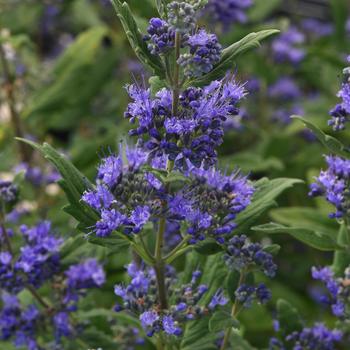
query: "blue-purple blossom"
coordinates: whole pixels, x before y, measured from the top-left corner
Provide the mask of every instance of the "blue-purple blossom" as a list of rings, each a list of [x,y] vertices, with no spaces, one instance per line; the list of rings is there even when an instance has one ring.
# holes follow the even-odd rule
[[[245,23],[247,20],[247,15],[246,13],[247,9],[253,5],[253,0],[209,0],[203,12],[209,19],[209,20],[215,24],[221,24],[224,30],[227,30],[232,25],[236,23]]]
[[[336,349],[336,343],[340,342],[342,338],[342,332],[338,330],[329,330],[324,324],[320,323],[316,323],[313,327],[305,328],[299,332],[295,332],[290,335],[286,336],[286,341],[293,343],[293,350],[331,350]]]
[[[334,108],[331,109],[329,113],[332,118],[328,121],[328,125],[332,126],[334,131],[340,131],[344,129],[346,124],[350,119],[350,67],[348,67],[343,70],[343,75],[344,79],[340,90],[337,94],[337,97],[341,98],[341,102],[337,104]],[[350,64],[350,57],[349,55],[348,60]]]
[[[16,200],[18,193],[18,186],[9,181],[4,181],[0,180],[0,202],[4,203],[2,205],[13,202]]]
[[[334,31],[334,27],[332,23],[328,22],[324,22],[315,18],[308,18],[303,20],[301,24],[302,28],[306,31],[306,33],[310,35],[314,38],[319,38],[332,35]]]
[[[172,1],[167,5],[168,13],[168,21],[171,29],[177,32],[184,34],[189,33],[195,28],[196,22],[196,17],[195,10],[194,6],[190,4],[185,1]]]
[[[185,44],[189,46],[190,52],[181,55],[178,62],[184,69],[184,74],[189,77],[198,77],[204,74],[208,73],[212,70],[214,65],[220,60],[221,52],[221,47],[215,34],[208,34],[205,30],[201,29],[195,34],[190,36]]]
[[[203,165],[208,167],[216,163],[217,156],[216,149],[223,141],[223,134],[224,124],[227,120],[237,117],[239,111],[237,104],[245,95],[245,90],[243,86],[236,83],[232,80],[215,81],[203,88],[188,88],[180,94],[180,101],[178,114],[175,118],[172,114],[172,94],[170,90],[162,89],[152,98],[149,90],[145,90],[138,86],[134,85],[127,88],[133,101],[129,105],[125,115],[134,125],[137,121],[136,127],[130,131],[131,135],[138,137],[141,144],[148,150],[150,159],[165,156],[170,160],[174,161],[177,169],[187,168],[187,160],[197,167]]]
[[[305,39],[304,34],[294,27],[290,27],[288,30],[282,33],[273,41],[272,46],[272,51],[275,61],[279,63],[289,62],[293,64],[297,64],[301,62],[305,57],[305,53],[304,49],[299,46],[304,43]]]
[[[274,84],[269,87],[268,92],[269,96],[276,99],[286,101],[293,101],[301,97],[301,90],[293,79],[287,76],[286,76],[279,78]]]
[[[312,196],[325,196],[326,200],[334,206],[336,210],[330,214],[330,218],[339,218],[348,215],[348,211],[350,206],[348,190],[350,185],[349,181],[350,179],[350,161],[337,156],[327,156],[326,161],[329,169],[320,171],[320,176],[316,177],[316,182],[311,184],[309,195]]]
[[[175,31],[169,27],[171,26],[167,22],[162,19],[158,18],[152,18],[149,23],[149,26],[147,30],[148,34],[144,36],[144,41],[149,41],[148,48],[152,54],[156,55],[157,54],[163,54],[168,53],[169,49],[173,48],[175,44],[174,39],[175,41]]]
[[[182,285],[178,285],[176,273],[174,269],[170,266],[166,266],[165,275],[165,283],[169,300],[173,300],[176,303],[169,305],[168,309],[160,311],[160,307],[158,297],[156,283],[156,276],[153,268],[142,266],[138,266],[134,261],[127,266],[127,271],[132,281],[127,285],[119,284],[115,286],[114,291],[122,302],[115,305],[115,311],[119,312],[125,310],[138,315],[140,321],[148,336],[152,336],[156,333],[163,331],[167,334],[178,336],[182,334],[182,327],[186,321],[196,319],[210,312],[220,306],[225,304],[229,301],[224,295],[221,289],[216,292],[209,303],[207,307],[200,305],[201,298],[208,292],[208,288],[205,284],[200,284],[201,271],[197,270],[193,272],[190,283]]]
[[[229,268],[234,269],[240,272],[249,268],[256,267],[269,277],[274,277],[277,269],[277,265],[273,262],[273,258],[271,254],[264,251],[262,245],[258,243],[252,243],[248,241],[246,235],[238,235],[240,236],[235,236],[229,240],[227,247],[227,251],[224,257],[226,263]]]

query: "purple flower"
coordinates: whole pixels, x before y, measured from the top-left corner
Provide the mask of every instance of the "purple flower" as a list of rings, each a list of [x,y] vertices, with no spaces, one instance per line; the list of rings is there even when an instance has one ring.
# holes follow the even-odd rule
[[[189,77],[198,77],[204,74],[208,73],[212,70],[214,65],[220,60],[222,47],[218,42],[217,38],[215,34],[209,34],[204,30],[202,28],[199,32],[189,37],[186,44],[190,47],[190,53],[186,53],[181,55],[178,61],[179,64],[184,67],[184,74]]]
[[[135,226],[133,230],[134,234],[135,233],[139,232],[149,219],[151,215],[150,212],[150,208],[147,206],[137,206],[133,211],[130,216],[130,220]]]
[[[281,99],[285,101],[292,101],[297,99],[301,97],[301,92],[295,81],[291,79],[292,78],[285,76],[287,77],[282,77],[277,80],[274,84],[269,87],[269,96],[275,98],[279,100]]]
[[[311,196],[317,196],[324,195],[327,201],[334,205],[336,210],[335,212],[330,214],[330,217],[335,218],[343,217],[344,215],[350,207],[350,203],[346,192],[349,187],[350,182],[350,161],[336,156],[327,156],[326,160],[328,164],[328,169],[320,172],[320,175],[316,178],[316,182],[310,186],[311,190],[309,194]]]
[[[70,266],[70,267],[65,273],[67,280],[67,284],[69,288],[73,290],[78,289],[84,289],[96,287],[100,287],[105,281],[105,274],[103,269],[101,265],[94,259],[87,259],[86,261],[80,264]]]
[[[123,166],[121,158],[113,155],[103,159],[98,169],[98,178],[104,182],[102,183],[104,183],[110,187],[117,183],[122,173],[122,166]]]
[[[209,0],[203,12],[209,19],[211,21],[216,24],[217,22],[223,26],[224,30],[228,30],[230,26],[236,23],[244,23],[247,21],[247,17],[246,12],[248,8],[252,6],[253,2],[252,0]]]
[[[273,41],[272,46],[272,50],[274,57],[275,61],[279,63],[288,62],[294,64],[298,64],[303,60],[305,56],[305,51],[298,46],[304,43],[305,39],[304,35],[300,31],[294,27],[290,27],[287,31],[282,33]]]
[[[171,334],[179,336],[182,332],[180,328],[176,327],[174,320],[171,316],[169,316],[165,315],[162,319],[162,323],[164,331],[168,334]]]
[[[170,49],[174,47],[175,43],[174,41],[175,37],[175,31],[170,28],[169,24],[165,21],[159,18],[152,18],[149,23],[149,26],[147,30],[148,35],[143,36],[145,41],[150,41],[148,48],[153,55],[163,54],[167,53]]]
[[[228,299],[224,296],[223,292],[220,288],[213,296],[208,306],[209,309],[213,309],[217,306],[220,305],[222,306],[227,304],[228,303]]]

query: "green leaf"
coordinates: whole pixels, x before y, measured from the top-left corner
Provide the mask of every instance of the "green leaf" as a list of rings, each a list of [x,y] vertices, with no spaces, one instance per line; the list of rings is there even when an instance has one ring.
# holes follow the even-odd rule
[[[64,191],[70,204],[63,208],[68,213],[74,217],[79,223],[78,228],[84,232],[88,232],[91,228],[99,219],[98,214],[90,207],[81,201],[81,197],[85,191],[93,188],[93,187],[89,180],[76,169],[74,165],[61,154],[48,144],[46,142],[42,145],[23,139],[18,139],[19,141],[27,143],[37,150],[49,161],[54,165],[62,177],[58,182],[61,187]]]
[[[269,180],[265,178],[260,180],[254,184],[256,191],[253,196],[252,202],[244,211],[237,215],[237,219],[235,221],[238,226],[235,231],[239,233],[244,233],[257,221],[259,217],[272,207],[276,205],[275,200],[283,191],[291,187],[295,184],[302,183],[302,180],[286,178],[278,178],[273,180]]]
[[[234,270],[232,270],[229,274],[226,281],[226,287],[228,295],[232,303],[233,302],[235,301],[235,292],[238,287],[240,277],[240,273],[238,271]]]
[[[153,76],[149,78],[149,83],[151,90],[152,96],[154,96],[157,92],[166,87],[167,87],[167,83],[166,81],[161,79],[157,76]]]
[[[220,310],[215,312],[209,321],[209,330],[212,332],[219,332],[224,330],[228,328],[239,328],[239,321],[228,312],[223,310]]]
[[[246,51],[259,46],[261,41],[274,34],[278,34],[279,30],[272,29],[270,30],[263,30],[256,33],[254,32],[247,35],[239,41],[233,44],[226,48],[222,51],[222,55],[220,60],[214,67],[212,71],[196,79],[189,81],[185,86],[203,86],[208,84],[214,80],[219,80],[224,77],[228,70],[232,69],[234,62],[235,58],[240,54]]]
[[[340,277],[344,275],[344,271],[350,264],[350,234],[349,229],[345,223],[342,223],[339,229],[339,232],[337,238],[337,243],[346,247],[347,247],[347,249],[343,251],[336,251],[334,255],[334,259],[333,261],[332,268],[336,276]]]
[[[263,250],[266,252],[274,256],[278,254],[281,248],[281,246],[277,244],[272,244],[270,245],[265,246],[264,245]]]
[[[336,236],[337,234],[339,225],[337,224],[335,220],[329,218],[326,213],[321,211],[317,208],[307,207],[288,207],[286,208],[280,208],[274,209],[270,211],[269,216],[275,221],[288,226],[293,226],[296,222],[300,226],[318,231],[327,233],[331,236]]]
[[[254,6],[252,6],[248,14],[249,20],[249,22],[260,22],[262,21],[268,16],[277,8],[281,5],[282,0],[268,0],[270,1],[262,0],[255,0],[254,2]]]
[[[230,344],[232,344],[232,350],[256,350],[256,348],[251,346],[238,332],[234,331],[231,334],[230,340]]]
[[[292,332],[301,330],[303,326],[301,318],[296,308],[295,308],[288,302],[283,299],[279,299],[276,304],[277,310],[277,317],[281,329],[285,335],[291,334]]]
[[[321,143],[330,151],[335,154],[342,157],[349,158],[350,158],[350,152],[346,150],[345,146],[338,140],[335,138],[331,136],[326,134],[314,124],[304,118],[300,116],[293,115],[291,118],[296,119],[304,123],[306,127],[310,129]]]
[[[80,336],[81,340],[87,345],[89,349],[102,348],[105,350],[114,350],[117,348],[117,344],[114,341],[112,337],[106,334],[105,333],[94,328],[90,328],[88,329],[83,331]]]
[[[252,230],[268,234],[277,234],[286,233],[292,236],[296,239],[310,246],[319,250],[326,251],[340,250],[345,248],[336,243],[336,241],[326,234],[322,232],[315,231],[307,228],[301,227],[290,227],[275,223],[270,223],[253,227],[252,226]]]
[[[116,232],[114,232],[108,237],[97,237],[93,235],[88,236],[88,242],[92,244],[94,244],[108,248],[115,252],[119,251],[124,249],[130,245],[130,242],[124,234],[124,237],[121,233],[119,236]]]
[[[50,81],[36,90],[23,112],[23,117],[28,118],[28,122],[33,124],[33,127],[41,128],[67,129],[77,126],[80,120],[91,113],[91,107],[95,97],[101,92],[106,83],[109,79],[118,62],[119,58],[118,53],[119,45],[113,38],[108,28],[104,26],[98,26],[86,31],[79,35],[75,41],[64,51],[55,64],[46,81]],[[105,45],[106,40],[111,44]]]
[[[125,2],[123,3],[119,0],[112,0],[113,5],[121,22],[125,32],[127,36],[131,46],[135,52],[140,61],[154,71],[155,74],[163,79],[165,70],[164,69],[161,60],[156,56],[151,54],[147,47],[147,45],[143,39],[142,35],[130,10],[129,5]]]
[[[206,255],[212,255],[217,253],[223,250],[221,246],[213,239],[209,238],[202,242],[199,242],[199,243],[195,245],[195,249],[199,254]]]
[[[210,332],[208,328],[208,321],[209,321],[208,317],[203,317],[196,321],[192,321],[188,322],[185,328],[184,334],[180,346],[180,350],[213,350],[218,348],[215,344],[215,340],[217,339],[217,335]]]

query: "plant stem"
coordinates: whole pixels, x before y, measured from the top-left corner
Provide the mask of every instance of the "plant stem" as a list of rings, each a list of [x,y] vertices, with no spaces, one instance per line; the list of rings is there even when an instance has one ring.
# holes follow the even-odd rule
[[[178,106],[179,94],[180,84],[179,86],[180,72],[180,68],[178,63],[177,62],[180,55],[181,40],[181,36],[179,32],[176,32],[175,37],[175,63],[174,67],[173,88],[173,99],[172,112],[173,116],[177,115]]]
[[[167,309],[168,304],[167,303],[167,299],[165,283],[165,269],[164,262],[162,256],[162,251],[164,238],[164,234],[166,226],[166,222],[165,218],[160,219],[157,237],[156,243],[155,256],[155,266],[154,266],[156,274],[157,279],[157,283],[158,293],[160,305],[161,310]]]
[[[230,327],[226,329],[222,345],[221,344],[220,350],[222,350],[226,349],[227,345],[228,345],[232,330],[232,327]],[[235,298],[235,301],[232,307],[231,312],[231,316],[234,317],[238,314],[239,311],[238,310],[239,303],[237,298]],[[245,272],[243,269],[240,274],[240,278],[238,284],[238,288],[244,283],[245,279]]]
[[[5,89],[7,100],[9,106],[11,122],[15,133],[17,137],[24,138],[24,134],[20,118],[17,112],[16,107],[16,101],[14,91],[14,80],[10,71],[5,52],[2,44],[0,44],[0,57],[3,73],[5,80]],[[31,151],[28,145],[22,142],[19,142],[18,145],[22,161],[29,163],[31,157]]]
[[[53,310],[53,307],[48,304],[37,292],[31,285],[26,285],[26,288],[39,303],[45,308],[49,311]]]
[[[6,246],[9,253],[13,256],[13,251],[11,243],[10,238],[8,235],[6,228],[3,222],[3,217],[1,214],[1,228],[5,243]]]

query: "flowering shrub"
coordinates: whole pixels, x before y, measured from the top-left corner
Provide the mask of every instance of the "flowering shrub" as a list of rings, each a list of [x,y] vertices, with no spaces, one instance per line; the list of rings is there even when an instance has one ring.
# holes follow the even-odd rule
[[[163,349],[201,350],[220,349],[322,350],[347,349],[350,343],[350,254],[350,160],[346,126],[350,115],[350,77],[343,50],[350,50],[346,3],[332,4],[335,25],[323,17],[277,20],[281,14],[296,10],[284,4],[254,0],[158,0],[129,4],[120,0],[82,1],[49,0],[39,4],[30,0],[19,4],[0,5],[0,19],[9,27],[0,32],[1,123],[0,130],[0,281],[0,349],[10,350]],[[310,182],[308,195],[303,182]],[[342,82],[336,78],[343,68]]]

